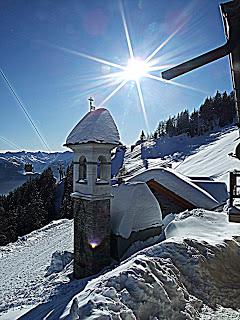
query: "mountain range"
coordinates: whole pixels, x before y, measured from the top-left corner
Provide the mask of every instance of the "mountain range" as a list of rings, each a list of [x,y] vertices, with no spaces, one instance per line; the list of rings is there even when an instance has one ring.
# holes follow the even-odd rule
[[[33,165],[33,175],[37,176],[39,174],[45,169],[51,166],[55,177],[58,178],[59,175],[58,170],[59,165],[63,165],[65,169],[72,161],[73,153],[69,151],[64,152],[60,152],[50,153],[38,151],[39,152],[31,152],[21,151],[19,152],[10,152],[0,153],[0,194],[6,194],[8,193],[26,181],[28,178],[24,170],[24,166],[28,163]]]

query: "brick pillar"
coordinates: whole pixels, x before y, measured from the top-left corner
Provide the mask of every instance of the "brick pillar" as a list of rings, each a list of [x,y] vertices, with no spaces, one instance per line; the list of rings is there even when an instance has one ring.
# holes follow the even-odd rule
[[[75,199],[74,200],[74,276],[78,279],[93,275],[97,273],[110,263],[110,200],[108,199],[90,201],[92,200]]]

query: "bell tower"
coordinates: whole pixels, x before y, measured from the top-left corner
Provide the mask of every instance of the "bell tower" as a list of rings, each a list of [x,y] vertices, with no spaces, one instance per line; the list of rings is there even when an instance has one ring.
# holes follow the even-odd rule
[[[69,135],[65,145],[72,149],[74,153],[73,164],[73,192],[71,195],[74,202],[74,272],[75,278],[83,278],[97,273],[103,268],[109,264],[110,260],[110,212],[111,186],[111,150],[119,144],[119,134],[114,121],[109,111],[103,108],[97,109],[93,108],[91,99],[91,106],[90,110],[76,126]]]

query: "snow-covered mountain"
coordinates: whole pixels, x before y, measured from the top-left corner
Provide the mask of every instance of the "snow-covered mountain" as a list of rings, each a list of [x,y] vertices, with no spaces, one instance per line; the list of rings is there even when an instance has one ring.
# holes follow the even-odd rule
[[[73,280],[71,254],[73,250],[73,222],[68,220],[58,220],[41,229],[22,237],[16,242],[0,248],[0,320],[21,319],[25,320],[56,319],[86,319],[161,320],[191,320],[195,319],[208,320],[240,320],[239,298],[240,294],[239,254],[240,246],[240,226],[236,223],[230,223],[226,212],[218,212],[197,209],[178,214],[169,214],[164,221],[166,240],[160,242],[163,238],[153,238],[148,241],[135,243],[126,254],[127,259],[120,264],[114,262],[99,275],[81,280]],[[171,166],[181,173],[192,176],[211,176],[227,183],[229,169],[238,169],[240,164],[239,160],[229,157],[228,153],[233,152],[238,142],[238,130],[234,128],[225,128],[224,130],[200,137],[191,138],[186,136],[174,137],[170,141],[178,143],[178,151],[172,146],[164,145],[164,153],[160,141],[148,142],[142,146],[136,146],[132,152],[128,148],[124,160],[124,172],[127,177],[144,171],[146,166],[145,159],[154,153],[154,158],[147,161],[148,168],[157,168],[162,165]]]
[[[130,147],[126,153],[124,161],[124,168],[126,177],[143,172],[146,166],[146,158],[148,168],[155,168],[161,166],[171,167],[175,169],[179,172],[188,176],[208,176],[219,181],[225,182],[228,186],[229,171],[240,168],[240,161],[236,158],[228,156],[230,153],[234,153],[237,145],[240,143],[239,136],[239,130],[235,127],[227,127],[222,130],[200,136],[196,136],[192,138],[186,135],[183,135],[171,137],[163,137],[155,141],[146,141],[144,144],[136,146],[131,152]]]
[[[27,178],[24,173],[24,165],[27,163],[32,163],[34,171],[36,175],[40,173],[49,166],[51,166],[55,176],[58,177],[58,171],[57,169],[60,164],[64,165],[66,167],[72,160],[72,152],[67,151],[65,152],[57,152],[53,153],[41,152],[28,152],[23,151],[19,152],[10,152],[0,153],[0,194],[6,194],[25,182]]]

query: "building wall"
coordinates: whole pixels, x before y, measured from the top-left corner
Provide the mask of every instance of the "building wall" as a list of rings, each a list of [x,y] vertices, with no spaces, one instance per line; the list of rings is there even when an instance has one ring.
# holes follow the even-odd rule
[[[78,199],[74,198],[74,251],[75,255],[74,260],[74,274],[75,278],[83,278],[97,273],[110,263],[110,201],[109,199],[93,201]]]
[[[111,150],[115,145],[107,144],[87,143],[85,144],[77,145],[71,148],[74,150],[74,157],[73,161],[74,165],[73,174],[73,191],[81,193],[83,195],[92,195],[99,196],[103,195],[110,194],[111,190],[111,186],[110,182],[111,178]],[[106,173],[107,179],[101,185],[101,181],[97,183],[97,172],[98,164],[97,166],[99,156],[104,156],[106,159]],[[79,183],[79,160],[82,155],[86,158],[87,175],[85,183]]]

